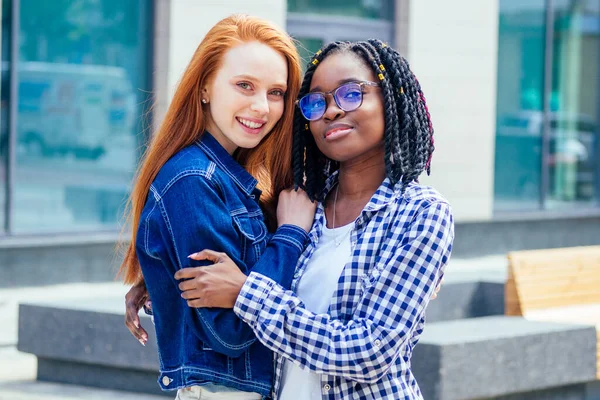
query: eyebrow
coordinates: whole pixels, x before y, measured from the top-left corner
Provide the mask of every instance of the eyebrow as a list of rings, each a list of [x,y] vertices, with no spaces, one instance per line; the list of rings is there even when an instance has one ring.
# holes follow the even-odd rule
[[[246,74],[241,74],[233,77],[233,79],[247,79],[255,82],[261,80],[257,77],[252,75]],[[281,82],[277,82],[272,85],[273,86],[281,88],[287,88],[287,82],[283,81],[279,81]]]
[[[361,81],[364,79],[354,78],[348,78],[337,81],[338,85],[337,87],[346,83],[353,82]],[[309,93],[316,92],[323,92],[322,88],[318,86],[309,91]]]

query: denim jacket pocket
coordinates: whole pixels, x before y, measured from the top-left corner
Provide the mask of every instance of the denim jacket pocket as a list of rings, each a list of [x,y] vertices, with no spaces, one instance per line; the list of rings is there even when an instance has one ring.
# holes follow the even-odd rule
[[[266,246],[267,231],[266,226],[260,218],[252,218],[247,215],[237,215],[232,217],[236,230],[240,233],[242,240],[241,254],[245,262],[253,264],[257,261]]]
[[[246,215],[237,215],[233,216],[233,220],[239,232],[245,237],[253,243],[262,241],[267,236],[267,230],[265,224],[257,218],[251,218]]]

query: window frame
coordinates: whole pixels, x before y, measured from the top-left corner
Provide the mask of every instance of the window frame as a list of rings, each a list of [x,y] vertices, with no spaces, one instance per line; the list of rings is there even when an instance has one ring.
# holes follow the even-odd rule
[[[351,40],[356,41],[371,38],[378,38],[394,46],[394,39],[395,25],[394,21],[370,19],[354,17],[334,16],[324,16],[312,14],[292,13],[287,13],[287,31],[294,37],[317,39],[327,43],[337,40]]]

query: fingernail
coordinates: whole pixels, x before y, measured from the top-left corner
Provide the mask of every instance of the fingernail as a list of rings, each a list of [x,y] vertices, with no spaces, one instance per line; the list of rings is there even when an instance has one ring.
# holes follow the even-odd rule
[[[142,339],[139,339],[140,344],[144,346],[144,348],[146,344],[145,343]]]
[[[188,254],[187,258],[191,258],[197,253],[194,253],[189,255]]]

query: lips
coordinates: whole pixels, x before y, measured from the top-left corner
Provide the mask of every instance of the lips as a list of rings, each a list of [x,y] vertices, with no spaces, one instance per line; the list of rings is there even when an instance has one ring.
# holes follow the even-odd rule
[[[340,123],[336,123],[329,126],[325,132],[324,138],[327,140],[331,140],[347,135],[353,128],[353,126],[346,124]]]

